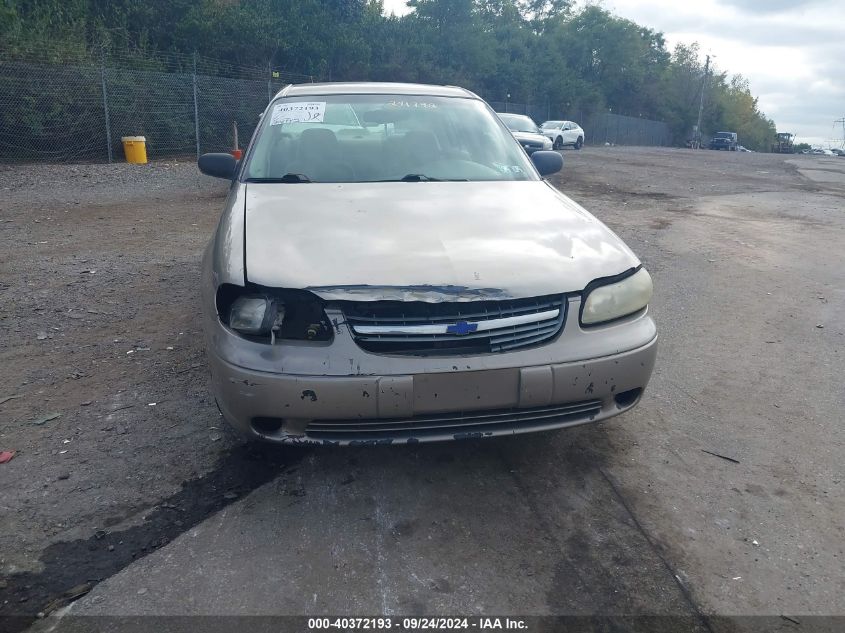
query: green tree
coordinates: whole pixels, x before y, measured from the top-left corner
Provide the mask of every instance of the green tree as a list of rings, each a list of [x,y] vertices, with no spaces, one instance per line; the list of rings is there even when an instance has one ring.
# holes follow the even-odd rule
[[[0,52],[7,59],[36,54],[45,61],[88,60],[97,63],[104,52],[118,56],[121,64],[136,64],[150,69],[187,70],[194,53],[240,67],[272,68],[334,80],[414,81],[463,85],[489,99],[533,103],[551,116],[577,116],[606,111],[667,121],[678,145],[688,138],[697,119],[704,69],[698,44],[680,44],[669,54],[662,34],[589,4],[575,10],[572,0],[409,0],[410,13],[402,17],[384,16],[381,0],[132,0],[3,0],[0,4]],[[715,70],[708,78],[704,94],[704,131],[736,130],[745,146],[765,150],[771,141],[775,125],[761,111],[746,79]]]

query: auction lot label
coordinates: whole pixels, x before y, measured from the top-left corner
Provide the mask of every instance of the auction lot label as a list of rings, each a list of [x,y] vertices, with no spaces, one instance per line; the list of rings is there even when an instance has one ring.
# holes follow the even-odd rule
[[[272,112],[270,125],[278,125],[286,123],[305,122],[319,123],[323,122],[325,113],[326,102],[295,102],[291,103],[280,103],[275,105]]]

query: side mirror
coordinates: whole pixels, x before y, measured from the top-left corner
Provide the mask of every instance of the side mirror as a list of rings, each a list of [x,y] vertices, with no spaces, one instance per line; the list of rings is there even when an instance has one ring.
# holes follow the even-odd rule
[[[224,178],[229,180],[233,179],[237,168],[237,161],[230,153],[207,153],[200,156],[198,160],[198,168],[202,173],[213,177]]]
[[[542,177],[559,172],[563,166],[563,157],[558,152],[552,151],[535,151],[531,156],[531,160]]]

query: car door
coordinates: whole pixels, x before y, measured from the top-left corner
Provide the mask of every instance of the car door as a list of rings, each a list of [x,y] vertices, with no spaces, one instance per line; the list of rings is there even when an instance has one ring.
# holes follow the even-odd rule
[[[569,138],[570,133],[569,130],[569,122],[563,122],[560,127],[560,134],[563,144],[567,144],[571,142]]]
[[[576,131],[575,126],[572,122],[566,121],[563,126],[564,144],[575,144],[577,137],[577,129]]]

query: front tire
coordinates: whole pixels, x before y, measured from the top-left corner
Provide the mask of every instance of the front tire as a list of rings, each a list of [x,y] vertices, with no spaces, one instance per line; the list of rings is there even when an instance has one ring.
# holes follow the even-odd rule
[[[582,148],[583,144],[583,137],[579,136],[574,146],[576,150],[580,150]]]
[[[553,149],[556,150],[562,150],[563,148],[563,143],[562,138],[563,137],[559,136],[555,138],[553,145]]]

